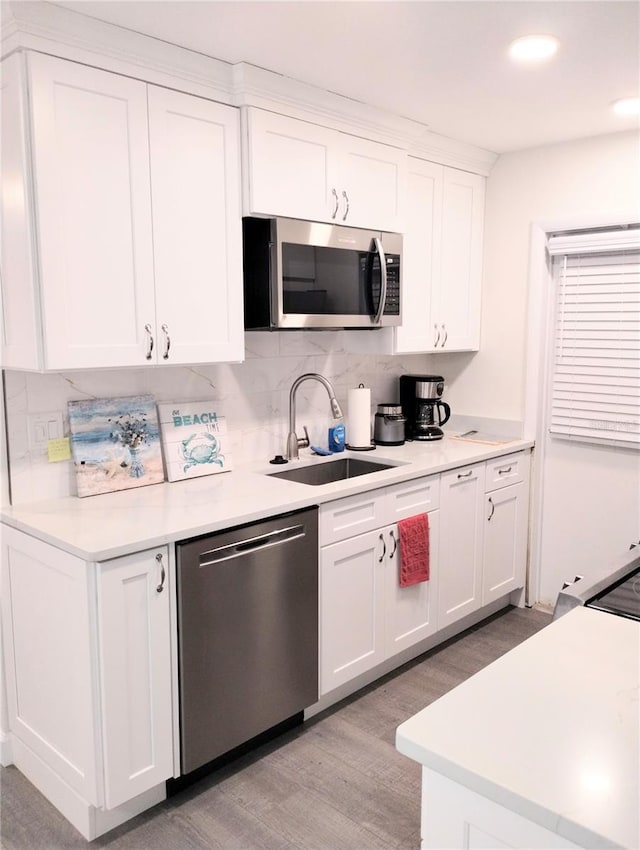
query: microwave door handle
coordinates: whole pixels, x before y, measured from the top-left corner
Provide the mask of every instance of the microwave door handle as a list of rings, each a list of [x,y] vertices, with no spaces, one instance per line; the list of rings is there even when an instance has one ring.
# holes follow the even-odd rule
[[[382,316],[386,300],[387,284],[387,278],[386,259],[381,239],[374,236],[374,244],[380,260],[380,273],[381,279],[380,298],[378,308],[373,320],[374,324],[381,324]],[[370,284],[373,285],[373,263],[371,266],[371,279]]]

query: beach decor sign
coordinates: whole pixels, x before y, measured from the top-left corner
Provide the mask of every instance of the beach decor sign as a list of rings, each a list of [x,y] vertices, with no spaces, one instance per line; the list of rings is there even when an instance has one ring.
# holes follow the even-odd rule
[[[148,394],[131,397],[70,401],[68,405],[71,445],[76,475],[78,497],[83,497],[162,482],[164,477],[158,420],[155,399]]]
[[[170,482],[222,472],[231,469],[231,457],[229,452],[226,419],[216,411],[214,402],[210,401],[195,402],[158,404],[158,409],[162,441],[167,477]]]

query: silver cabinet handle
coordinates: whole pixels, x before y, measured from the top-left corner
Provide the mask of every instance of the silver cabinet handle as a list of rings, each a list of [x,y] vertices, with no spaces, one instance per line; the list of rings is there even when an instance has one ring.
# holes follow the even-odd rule
[[[398,542],[395,536],[393,529],[391,529],[389,533],[390,537],[393,542],[394,545],[389,557],[393,558],[397,550],[398,546]]]
[[[349,212],[350,207],[349,198],[346,191],[344,189],[342,192],[342,196],[345,200],[345,211],[343,216],[342,219],[344,221],[347,219]]]
[[[493,502],[491,497],[489,497],[488,501],[491,507],[491,512],[488,517],[488,521],[492,521],[491,520],[495,512],[495,505]]]
[[[380,532],[379,538],[382,543],[383,547],[383,550],[381,555],[378,560],[380,564],[384,559],[386,555],[386,545],[384,539],[384,535]]]
[[[163,591],[166,575],[164,566],[163,561],[163,557],[162,553],[157,553],[155,557],[157,562],[160,567],[161,571],[161,575],[160,584],[156,588],[157,593],[161,593]]]
[[[437,324],[438,323],[434,324],[434,328],[436,336],[435,337],[434,348],[437,348],[440,340],[440,332]]]
[[[507,474],[511,472],[512,470],[512,466],[510,466],[506,468],[502,468],[498,470],[498,475]]]
[[[162,357],[166,360],[169,358],[169,352],[171,344],[171,340],[169,335],[168,328],[167,324],[162,324],[161,329],[164,335],[165,345]]]
[[[443,349],[448,339],[448,334],[446,328],[444,324],[442,324],[442,328],[444,336],[441,345]]]
[[[473,470],[470,470],[465,473],[458,473],[457,476],[458,479],[468,478],[472,476],[473,474]]]
[[[151,360],[154,346],[154,341],[151,324],[146,323],[144,329],[147,335],[147,350],[145,355],[147,360]]]
[[[339,199],[338,194],[335,188],[332,188],[331,193],[332,191],[332,194],[335,199],[335,207],[332,214],[331,219],[335,219],[337,215],[339,207]]]

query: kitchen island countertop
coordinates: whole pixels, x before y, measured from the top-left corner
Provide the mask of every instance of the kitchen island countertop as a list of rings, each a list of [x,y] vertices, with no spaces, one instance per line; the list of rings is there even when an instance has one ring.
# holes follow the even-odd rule
[[[408,442],[398,447],[378,446],[373,452],[345,452],[332,457],[356,457],[398,464],[389,469],[320,486],[311,486],[290,481],[273,479],[267,474],[290,468],[295,464],[331,462],[331,458],[314,457],[309,453],[284,467],[263,463],[234,469],[228,472],[176,482],[157,484],[82,498],[74,496],[2,508],[1,520],[6,524],[89,561],[101,561],[265,518],[281,513],[334,500],[522,450],[533,447],[533,441],[516,439],[492,446],[447,437],[435,443]]]
[[[636,848],[640,847],[640,713],[639,690],[640,658],[640,622],[580,606],[566,614],[399,726],[396,739],[398,750],[431,770],[582,847],[594,848],[611,847]]]

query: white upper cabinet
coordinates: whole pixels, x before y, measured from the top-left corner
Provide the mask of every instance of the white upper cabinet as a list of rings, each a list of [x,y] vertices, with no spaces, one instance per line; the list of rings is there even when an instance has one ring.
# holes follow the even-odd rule
[[[27,200],[23,215],[23,256],[33,259],[28,274],[17,276],[17,261],[3,262],[3,302],[13,305],[18,291],[33,293],[36,332],[31,355],[12,356],[11,339],[31,330],[32,317],[5,311],[7,366],[54,370],[241,359],[242,347],[239,138],[237,110],[197,98],[148,86],[143,82],[45,55],[30,52],[12,67],[18,76],[22,59],[26,64],[29,98],[22,87],[23,121],[2,131],[18,161],[19,139],[31,139],[32,160],[23,162],[23,177]],[[3,211],[8,207],[7,188],[3,188]]]
[[[311,123],[249,106],[245,113],[245,140],[246,146],[244,210],[247,215],[280,216],[389,231],[401,231],[408,155],[400,149],[333,130]]]
[[[395,349],[397,353],[477,350],[479,346],[480,328],[482,257],[485,177],[414,158],[409,158],[407,227],[403,247],[403,325],[395,330]]]
[[[242,312],[242,293],[239,125],[238,110],[200,98],[161,88],[150,86],[148,90],[154,263],[155,273],[155,308],[158,361],[172,364],[242,360],[244,340]]]

